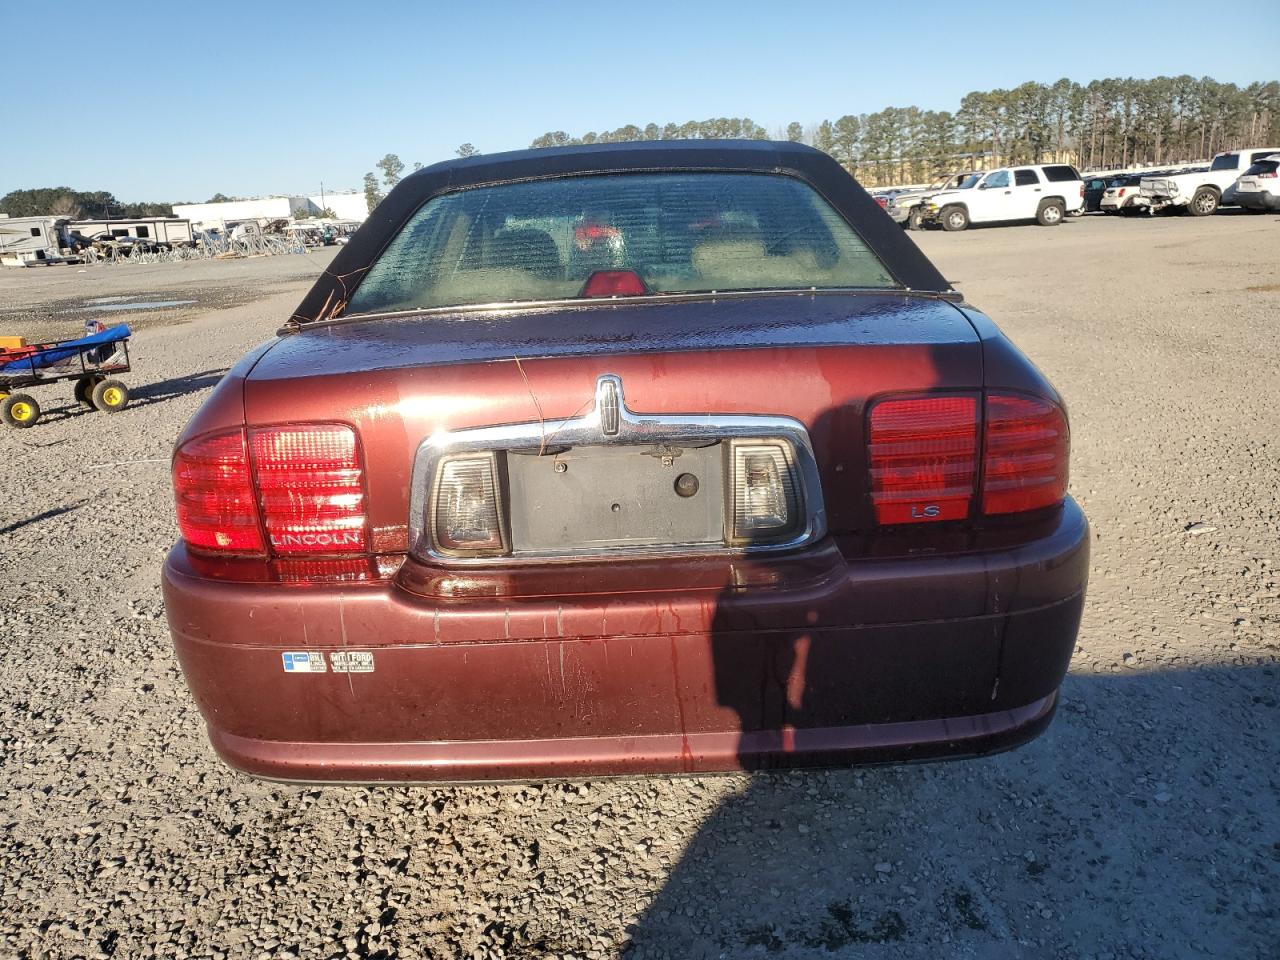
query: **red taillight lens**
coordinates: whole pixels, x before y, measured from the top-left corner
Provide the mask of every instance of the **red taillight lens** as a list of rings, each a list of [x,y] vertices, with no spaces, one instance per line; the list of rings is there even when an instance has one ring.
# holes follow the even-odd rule
[[[253,466],[264,527],[273,552],[281,555],[351,553],[366,550],[366,521],[363,479],[354,430],[338,424],[310,424],[252,429],[248,432]]]
[[[591,298],[619,296],[639,296],[649,292],[642,278],[632,270],[602,270],[591,273],[579,296]]]
[[[966,518],[974,488],[977,451],[977,402],[975,396],[940,396],[885,400],[873,407],[870,419],[870,463],[871,493],[877,520],[881,525]]]
[[[969,515],[978,472],[978,404],[977,395],[941,395],[884,400],[872,407],[869,425],[869,462],[871,495],[877,522],[882,525],[963,519]],[[981,512],[990,515],[1017,513],[1059,504],[1066,495],[1070,435],[1064,412],[1052,402],[1023,395],[989,394],[984,404]]]
[[[1125,196],[1126,190],[1128,188],[1119,188],[1116,196],[1121,197]]]
[[[982,511],[987,514],[1002,514],[1026,511],[1057,504],[1065,497],[1068,479],[1069,435],[1065,416],[1060,408],[1046,401],[1024,396],[992,394],[986,400],[984,475],[982,494]]]
[[[232,552],[262,554],[264,549],[243,433],[238,430],[199,438],[183,445],[176,453],[173,462],[173,479],[179,528],[183,539],[193,547]]]
[[[1277,178],[1278,174],[1275,170],[1271,172],[1263,172],[1253,175],[1257,178],[1264,179]]]

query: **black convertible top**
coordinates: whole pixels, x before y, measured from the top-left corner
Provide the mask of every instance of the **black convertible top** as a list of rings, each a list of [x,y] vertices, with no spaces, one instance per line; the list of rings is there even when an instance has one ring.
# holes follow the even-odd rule
[[[517,151],[450,160],[421,169],[404,178],[377,207],[305,297],[290,322],[302,324],[338,317],[365,271],[422,205],[435,196],[470,187],[567,176],[640,172],[681,171],[753,172],[778,174],[800,178],[819,192],[851,225],[901,285],[910,290],[949,293],[952,287],[903,231],[832,157],[811,147],[798,143],[752,140],[667,140],[585,145]]]

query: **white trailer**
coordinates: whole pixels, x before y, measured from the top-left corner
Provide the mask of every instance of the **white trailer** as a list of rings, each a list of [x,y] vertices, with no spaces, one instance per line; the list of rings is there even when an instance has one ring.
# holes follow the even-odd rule
[[[70,262],[72,258],[63,255],[63,249],[71,247],[68,217],[37,217],[0,218],[0,264],[11,266],[22,266],[46,263]]]
[[[69,228],[87,239],[111,239],[132,238],[172,246],[192,245],[195,240],[190,220],[179,218],[142,218],[138,219],[73,221]]]

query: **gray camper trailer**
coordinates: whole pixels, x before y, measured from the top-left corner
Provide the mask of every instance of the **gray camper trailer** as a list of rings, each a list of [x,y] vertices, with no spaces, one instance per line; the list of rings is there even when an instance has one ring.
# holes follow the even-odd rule
[[[64,256],[63,249],[70,247],[70,220],[65,217],[21,217],[17,218],[0,218],[0,264],[10,266],[23,266],[49,263],[72,262],[73,258]]]

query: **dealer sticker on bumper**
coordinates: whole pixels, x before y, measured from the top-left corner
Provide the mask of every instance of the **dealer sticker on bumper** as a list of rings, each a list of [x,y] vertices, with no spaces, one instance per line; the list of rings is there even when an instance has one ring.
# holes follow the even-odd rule
[[[321,673],[326,672],[326,663],[322,652],[282,652],[283,666],[285,672],[314,673]]]
[[[369,651],[332,651],[330,655],[330,661],[333,671],[339,673],[361,673],[374,671],[374,664],[373,653]]]

